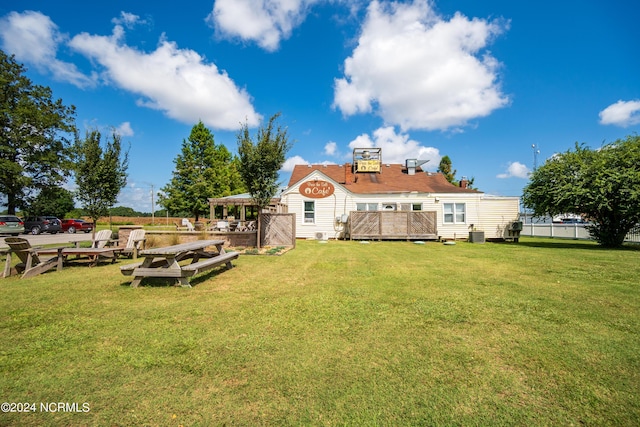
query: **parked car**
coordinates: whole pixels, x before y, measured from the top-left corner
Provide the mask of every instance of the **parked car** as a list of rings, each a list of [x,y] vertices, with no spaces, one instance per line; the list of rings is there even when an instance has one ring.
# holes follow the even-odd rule
[[[61,231],[61,221],[57,217],[51,216],[34,216],[28,217],[24,220],[24,227],[26,233],[30,233],[36,235],[42,233],[48,233],[55,234]]]
[[[81,219],[63,219],[61,222],[61,227],[63,232],[67,232],[72,234],[78,231],[82,231],[89,234],[93,229],[93,223],[85,221]]]
[[[24,224],[22,220],[16,216],[12,215],[0,215],[0,234],[9,234],[15,236],[19,235],[25,231]]]
[[[561,221],[562,224],[584,224],[587,222],[580,218],[563,218]]]

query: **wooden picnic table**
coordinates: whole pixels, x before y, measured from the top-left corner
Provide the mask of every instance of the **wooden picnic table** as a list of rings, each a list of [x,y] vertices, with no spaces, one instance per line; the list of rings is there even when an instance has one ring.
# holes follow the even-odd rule
[[[133,275],[132,287],[137,287],[144,277],[156,277],[174,279],[183,286],[190,287],[189,281],[191,277],[201,272],[223,264],[228,268],[232,268],[231,260],[237,258],[239,254],[235,252],[226,252],[223,247],[225,240],[200,240],[192,242],[184,243],[165,247],[149,249],[140,251],[138,255],[145,258],[143,262],[121,266],[121,272],[125,275]],[[180,265],[179,262],[187,259],[192,259],[191,264]],[[211,247],[215,247],[215,251],[206,250]]]
[[[114,263],[119,253],[122,252],[122,248],[88,248],[66,247],[57,247],[59,248],[42,249],[38,249],[38,254],[45,254],[56,255],[58,258],[58,264],[57,269],[58,271],[62,270],[63,263],[69,255],[75,255],[78,257],[87,256],[90,260],[89,266],[92,267],[97,265],[101,257],[109,259]]]

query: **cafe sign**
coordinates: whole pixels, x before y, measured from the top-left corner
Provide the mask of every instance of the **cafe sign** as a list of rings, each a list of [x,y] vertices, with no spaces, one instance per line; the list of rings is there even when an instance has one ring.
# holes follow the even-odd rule
[[[330,182],[324,181],[308,181],[300,184],[299,190],[300,194],[306,197],[313,198],[324,198],[333,195],[335,188]]]

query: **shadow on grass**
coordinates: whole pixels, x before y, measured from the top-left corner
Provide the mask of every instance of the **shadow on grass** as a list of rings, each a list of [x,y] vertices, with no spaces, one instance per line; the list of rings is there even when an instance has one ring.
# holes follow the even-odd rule
[[[180,287],[180,283],[176,279],[170,278],[162,278],[146,277],[148,278],[143,278],[138,287],[171,287],[175,286]],[[217,269],[192,277],[189,283],[192,288],[227,271],[226,267]],[[121,287],[129,287],[133,279],[132,275],[130,280],[121,283]]]
[[[531,241],[527,240],[520,240],[520,242],[515,244],[521,246],[536,248],[561,249],[584,250],[623,250],[640,251],[640,245],[636,244],[630,244],[628,243],[619,248],[609,248],[598,245],[597,243],[592,241],[573,240],[549,239],[547,240],[535,240]]]

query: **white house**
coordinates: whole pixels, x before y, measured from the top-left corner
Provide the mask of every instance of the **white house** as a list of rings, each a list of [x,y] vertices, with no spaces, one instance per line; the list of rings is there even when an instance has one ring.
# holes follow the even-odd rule
[[[382,164],[379,149],[355,149],[354,162],[341,165],[296,165],[293,171],[287,189],[281,194],[281,203],[287,206],[287,212],[296,214],[296,238],[386,238],[409,239],[442,238],[446,239],[467,238],[470,230],[484,231],[486,239],[511,238],[519,215],[519,198],[491,196],[477,190],[466,188],[466,180],[462,180],[460,187],[450,184],[442,174],[425,172],[419,166],[422,162],[412,159],[407,160],[405,164]]]

